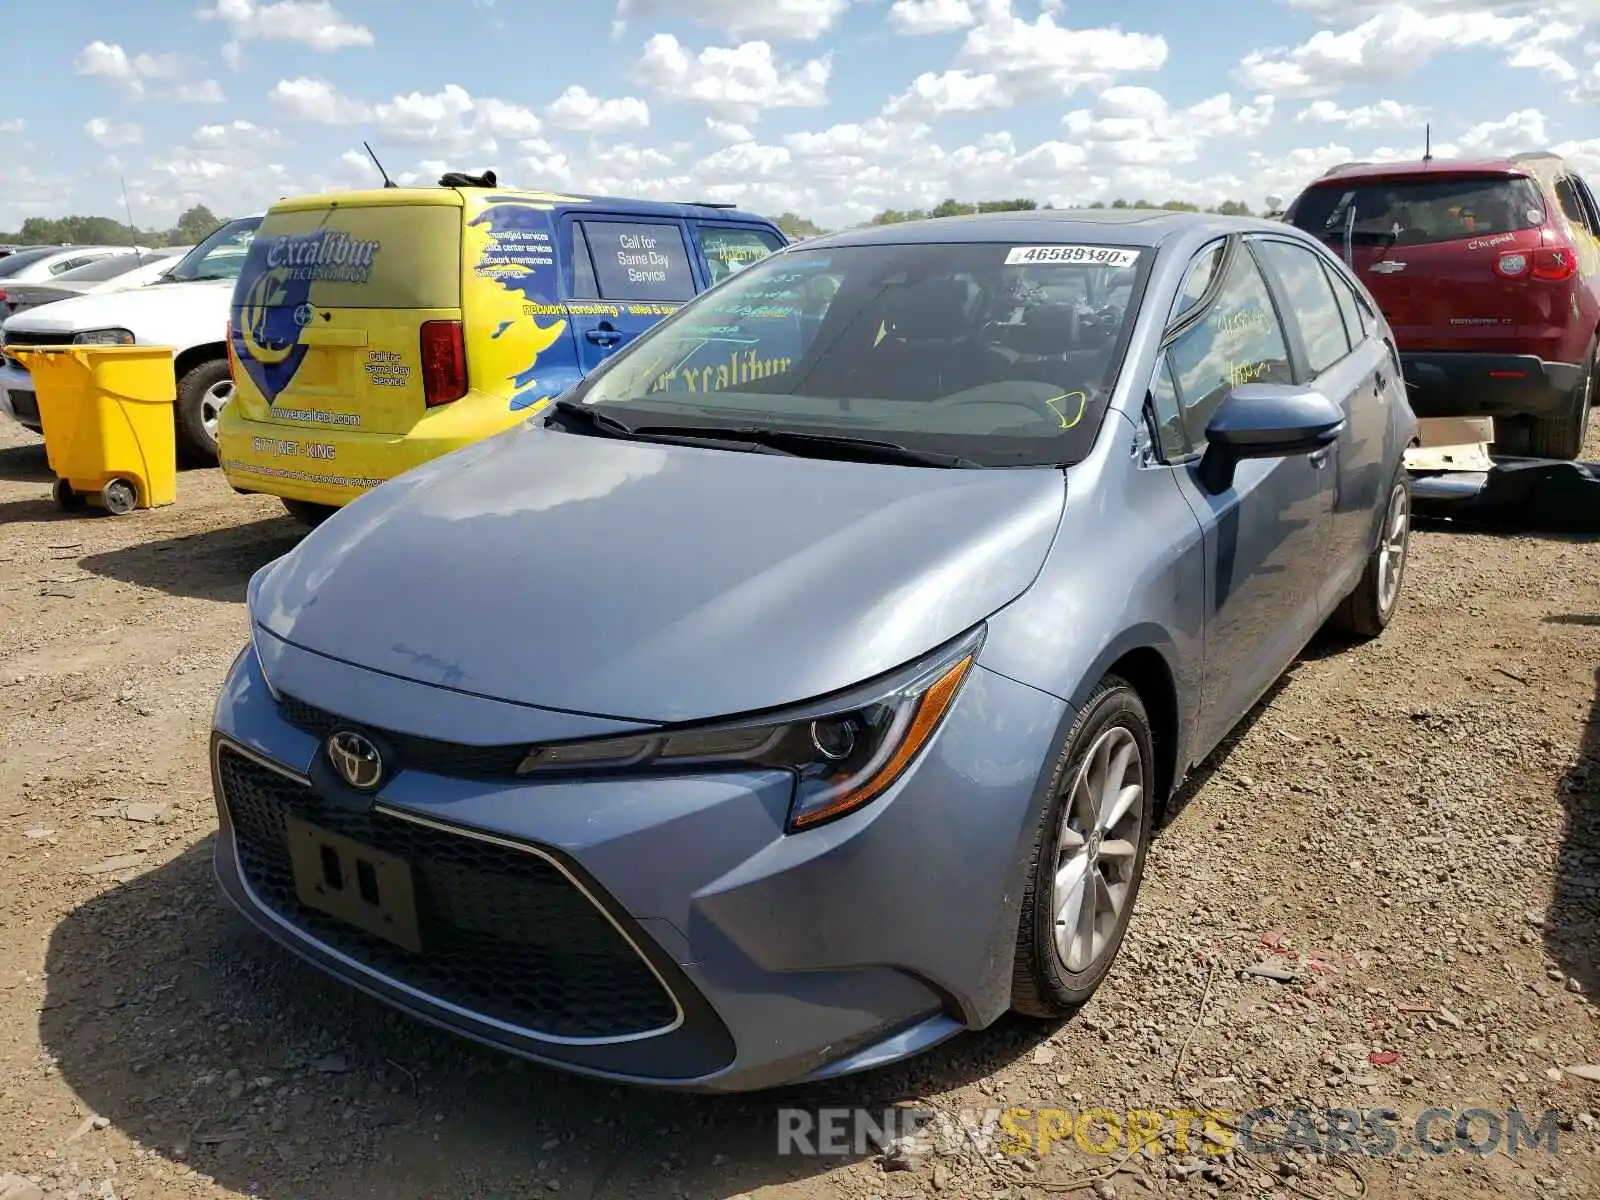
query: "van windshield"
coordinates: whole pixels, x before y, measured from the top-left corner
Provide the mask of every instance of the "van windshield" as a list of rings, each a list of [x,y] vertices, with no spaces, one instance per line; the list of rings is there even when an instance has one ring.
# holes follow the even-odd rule
[[[868,438],[990,466],[1068,464],[1085,456],[1094,442],[1147,279],[1154,250],[1100,245],[1024,247],[995,243],[852,246],[783,252],[750,266],[688,304],[595,372],[573,397],[632,427],[706,426]]]
[[[1291,217],[1293,224],[1336,247],[1342,241],[1351,210],[1355,213],[1353,240],[1359,243],[1425,244],[1519,232],[1544,225],[1545,205],[1535,184],[1528,178],[1502,176],[1413,179],[1402,177],[1361,181],[1353,184],[1323,183],[1306,190]]]
[[[251,243],[261,222],[258,216],[230,221],[216,230],[180,260],[162,279],[162,283],[236,279],[240,273]]]

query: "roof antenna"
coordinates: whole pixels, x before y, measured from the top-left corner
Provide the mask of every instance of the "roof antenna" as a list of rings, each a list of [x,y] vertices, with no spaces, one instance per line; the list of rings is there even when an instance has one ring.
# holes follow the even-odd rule
[[[126,187],[125,177],[118,176],[124,201],[125,211],[128,217],[128,224],[133,244],[131,248],[136,256],[136,263],[142,265],[142,253],[138,244],[139,232],[134,221]]]
[[[384,188],[396,188],[399,186],[391,180],[386,171],[368,143],[363,140],[363,145],[369,155],[377,168],[384,181]]]
[[[1422,162],[1431,162],[1433,158],[1431,151],[1431,123],[1425,125],[1425,151]]]

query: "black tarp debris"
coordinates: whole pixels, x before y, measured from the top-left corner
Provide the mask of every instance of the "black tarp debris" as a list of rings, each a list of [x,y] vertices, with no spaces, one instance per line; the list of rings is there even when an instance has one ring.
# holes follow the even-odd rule
[[[1449,519],[1476,525],[1529,532],[1600,533],[1600,463],[1495,456],[1491,471],[1412,472],[1413,511],[1418,516]]]

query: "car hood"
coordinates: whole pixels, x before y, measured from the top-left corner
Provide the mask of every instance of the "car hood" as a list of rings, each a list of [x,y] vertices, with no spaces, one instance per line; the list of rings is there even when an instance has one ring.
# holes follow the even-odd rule
[[[234,286],[231,280],[208,280],[75,296],[25,311],[7,319],[4,329],[32,333],[70,333],[112,327],[134,328],[169,315],[185,314],[207,304],[207,297],[216,295],[210,303],[217,307],[219,330],[226,319],[226,308]]]
[[[982,621],[1022,593],[1037,575],[1058,527],[1066,480],[1060,469],[970,470],[874,465],[606,439],[527,425],[418,468],[348,504],[275,565],[256,588],[252,619],[288,643],[363,667],[464,692],[545,708],[652,722],[681,722],[749,712],[823,696],[902,665]]]

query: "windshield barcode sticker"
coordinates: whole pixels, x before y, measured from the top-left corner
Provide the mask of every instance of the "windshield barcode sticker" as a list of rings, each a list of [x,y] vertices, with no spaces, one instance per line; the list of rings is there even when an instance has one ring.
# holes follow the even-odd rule
[[[1133,266],[1138,260],[1140,251],[1125,248],[1085,245],[1048,245],[1042,246],[1012,247],[1007,254],[1003,265],[1052,264],[1081,264],[1124,268]]]

